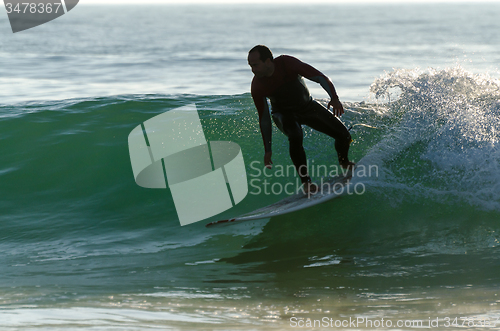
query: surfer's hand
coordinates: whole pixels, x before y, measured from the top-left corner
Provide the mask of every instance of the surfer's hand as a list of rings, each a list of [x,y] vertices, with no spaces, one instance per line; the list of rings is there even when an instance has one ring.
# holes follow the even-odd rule
[[[342,104],[339,99],[331,99],[329,103],[328,104],[328,108],[329,110],[331,105],[334,115],[335,115],[339,117],[343,114],[344,114],[344,110]]]
[[[264,156],[264,164],[266,168],[271,169],[273,163],[271,159],[272,153],[273,152],[266,152]]]

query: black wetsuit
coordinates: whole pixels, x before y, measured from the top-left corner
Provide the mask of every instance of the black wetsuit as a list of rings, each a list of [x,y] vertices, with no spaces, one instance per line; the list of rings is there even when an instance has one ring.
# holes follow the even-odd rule
[[[325,107],[312,99],[302,77],[305,77],[322,85],[332,99],[338,99],[332,82],[323,74],[311,66],[291,56],[282,55],[274,59],[275,68],[271,77],[253,78],[251,91],[259,116],[260,126],[266,152],[271,152],[271,145],[272,127],[266,98],[270,98],[272,109],[272,116],[275,123],[282,132],[288,137],[291,159],[303,183],[310,181],[307,169],[307,160],[303,145],[303,134],[301,125],[306,125],[335,139],[335,145],[340,164],[348,163],[348,153],[351,137],[347,129],[337,117]]]

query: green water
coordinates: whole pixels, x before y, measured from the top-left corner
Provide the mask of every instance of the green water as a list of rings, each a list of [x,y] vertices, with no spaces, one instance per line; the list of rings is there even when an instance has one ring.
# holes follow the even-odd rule
[[[0,122],[1,234],[0,313],[7,329],[170,329],[239,330],[293,329],[316,320],[325,323],[360,318],[390,330],[380,321],[418,320],[425,324],[436,320],[442,330],[455,319],[469,323],[471,328],[489,327],[499,329],[497,288],[499,283],[498,224],[500,213],[497,95],[470,83],[461,86],[469,94],[476,93],[471,103],[460,103],[461,93],[440,89],[443,80],[466,81],[468,73],[451,70],[436,73],[437,81],[422,73],[403,80],[405,86],[426,86],[431,102],[420,103],[419,96],[404,87],[398,100],[387,103],[346,103],[343,121],[353,127],[352,159],[360,165],[376,165],[377,173],[356,180],[364,186],[363,194],[348,194],[312,208],[266,220],[209,228],[204,226],[208,221],[235,216],[281,199],[284,195],[249,194],[239,205],[211,219],[181,227],[169,189],[144,189],[134,183],[127,143],[128,134],[137,125],[154,116],[187,104],[196,103],[207,140],[229,140],[241,145],[247,171],[252,174],[251,162],[262,159],[262,149],[256,114],[249,94],[226,96],[161,95],[133,95],[2,106]],[[306,151],[313,164],[334,164],[333,141],[306,128]],[[275,130],[273,139],[275,167],[290,165],[286,138]],[[275,176],[269,181],[284,184],[296,177]],[[394,77],[388,74],[386,82],[374,82],[374,90],[381,83],[392,85]],[[370,328],[365,323],[356,328]],[[473,83],[480,79],[469,76]]]

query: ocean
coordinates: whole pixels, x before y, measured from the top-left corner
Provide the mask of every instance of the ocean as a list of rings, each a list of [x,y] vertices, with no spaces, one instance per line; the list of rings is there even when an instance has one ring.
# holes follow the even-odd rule
[[[6,14],[0,14],[0,312],[0,330],[348,330],[477,329],[500,330],[500,85],[498,65],[500,58],[500,3],[426,4],[370,4],[97,6],[81,4],[65,15],[47,24],[13,34]],[[256,44],[267,44],[276,55],[290,54],[312,65],[331,78],[347,112],[341,118],[353,135],[350,158],[375,171],[353,179],[359,189],[305,210],[261,220],[207,228],[205,223],[242,214],[277,201],[288,194],[279,188],[296,180],[296,175],[276,172],[290,165],[287,140],[275,127],[273,133],[273,169],[271,174],[255,171],[264,154],[256,112],[249,90],[252,74],[246,60],[248,50]],[[176,108],[195,103],[207,141],[229,140],[240,145],[251,186],[245,200],[217,216],[181,227],[170,189],[146,189],[135,184],[127,140],[131,131],[146,120]],[[306,152],[312,167],[337,165],[333,140],[304,126]],[[326,105],[328,96],[317,83],[306,82],[315,98]],[[319,182],[323,176],[319,170],[312,179]]]

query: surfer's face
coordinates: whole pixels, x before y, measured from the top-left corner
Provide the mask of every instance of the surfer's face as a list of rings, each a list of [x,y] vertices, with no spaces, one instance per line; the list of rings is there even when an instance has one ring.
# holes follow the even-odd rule
[[[271,75],[273,71],[273,64],[270,59],[265,59],[267,60],[263,62],[260,58],[260,54],[256,51],[252,52],[248,55],[248,63],[250,66],[252,71],[257,78],[267,77],[271,76]]]

